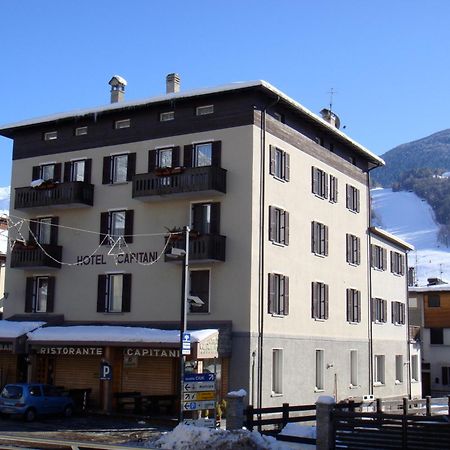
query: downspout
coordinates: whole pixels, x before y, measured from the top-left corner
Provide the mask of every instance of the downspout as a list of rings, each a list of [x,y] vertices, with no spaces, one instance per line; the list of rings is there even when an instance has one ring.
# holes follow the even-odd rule
[[[408,380],[407,384],[408,394],[408,398],[411,399],[412,397],[411,374],[411,354],[410,345],[411,347],[410,338],[410,329],[409,306],[409,300],[408,277],[408,253],[406,250],[405,255],[405,274],[406,296],[406,303],[405,307],[406,311],[405,310],[406,316],[406,330],[407,352],[407,361],[408,359],[407,368],[407,374]]]
[[[258,353],[257,376],[257,407],[262,408],[262,388],[263,370],[264,318],[264,283],[265,279],[264,275],[265,263],[264,258],[265,238],[265,199],[266,153],[265,149],[266,145],[266,114],[267,110],[275,105],[279,102],[280,98],[278,95],[276,100],[266,105],[261,111],[261,121],[260,125],[261,129],[260,142],[260,185],[259,208],[260,215],[259,220],[259,256],[258,261],[259,265],[258,274],[259,283],[258,290],[258,298],[259,302],[258,315]]]

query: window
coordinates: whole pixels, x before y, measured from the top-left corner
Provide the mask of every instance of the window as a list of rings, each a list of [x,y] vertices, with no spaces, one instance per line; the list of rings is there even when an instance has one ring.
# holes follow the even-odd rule
[[[450,376],[450,367],[446,366],[443,366],[441,367],[442,371],[442,385],[447,385],[449,384]]]
[[[48,132],[45,132],[43,138],[44,136],[44,140],[47,141],[56,140],[58,137],[58,132],[56,131],[52,131]]]
[[[164,112],[160,113],[160,120],[161,122],[170,121],[174,120],[175,116],[175,115],[174,111],[167,111],[169,112]]]
[[[357,323],[361,321],[361,294],[358,290],[350,288],[346,290],[347,296],[347,321],[353,323]]]
[[[37,222],[37,234],[36,236],[39,243],[44,245],[46,244],[50,244],[51,239],[52,223],[52,219],[50,218],[40,218]]]
[[[131,274],[107,274],[98,276],[98,289],[97,312],[113,313],[130,312],[131,306]]]
[[[180,149],[177,145],[176,147],[170,147],[157,149],[149,151],[148,160],[148,173],[152,172],[158,168],[163,168],[180,167]]]
[[[416,297],[411,297],[409,298],[409,302],[408,304],[409,308],[413,309],[417,309],[418,307],[418,301]]]
[[[282,209],[271,206],[269,208],[269,240],[276,243],[284,245],[289,245],[289,213]]]
[[[41,176],[40,178],[46,181],[54,179],[54,174],[55,164],[47,164],[41,166]]]
[[[119,120],[115,121],[114,126],[115,129],[120,129],[129,128],[131,123],[130,120],[131,119],[126,119],[122,120]]]
[[[312,222],[311,227],[311,252],[317,255],[328,256],[328,226],[318,222]]]
[[[385,356],[383,355],[375,355],[374,362],[374,384],[385,384]]]
[[[346,187],[347,192],[346,193],[346,207],[351,211],[355,212],[359,212],[360,210],[360,193],[358,189],[351,185],[347,184]]]
[[[319,197],[324,198],[328,198],[328,174],[322,170],[316,167],[312,167],[312,192]]]
[[[328,293],[329,289],[327,285],[321,282],[312,282],[312,318],[325,320],[328,319],[328,309],[329,311],[328,302]]]
[[[120,210],[101,213],[100,228],[100,244],[107,245],[112,243],[112,241],[117,241],[120,237],[122,242],[129,243],[133,243],[133,234],[134,210]],[[107,235],[110,239],[105,239]]]
[[[419,374],[419,362],[418,355],[412,355],[411,358],[411,381],[416,382],[420,381]]]
[[[136,153],[130,153],[128,154],[121,154],[108,156],[104,157],[103,164],[103,184],[111,184],[124,183],[131,180],[135,173],[136,161]]]
[[[206,167],[208,166],[221,167],[221,141],[215,141],[213,142],[207,142],[188,145],[184,146],[184,167]]]
[[[357,350],[350,350],[350,386],[355,388],[358,384],[358,354]]]
[[[220,203],[194,203],[192,206],[192,231],[197,233],[201,235],[205,235],[209,234],[218,235],[220,234]]]
[[[346,234],[346,261],[351,264],[355,265],[359,265],[361,260],[360,243],[360,238],[356,236],[350,234]]]
[[[208,313],[210,304],[209,298],[210,298],[210,270],[190,270],[190,282],[189,293],[191,297],[197,297],[193,300],[189,303],[189,313]]]
[[[270,273],[268,281],[268,313],[275,315],[289,315],[289,277],[280,274]]]
[[[373,298],[372,301],[372,321],[378,323],[385,323],[387,320],[387,301],[379,298]]]
[[[315,390],[323,390],[324,388],[324,350],[316,350],[315,353]]]
[[[404,255],[397,252],[392,251],[390,252],[391,264],[391,272],[397,275],[404,275],[405,273],[405,257]]]
[[[395,324],[400,325],[404,325],[405,323],[405,306],[406,305],[401,302],[400,302],[395,301],[391,302],[391,307],[392,323]]]
[[[55,278],[47,276],[37,277],[27,277],[26,284],[25,313],[48,313],[53,312],[55,284]]]
[[[443,345],[444,343],[444,337],[443,328],[430,328],[430,344],[433,345]]]
[[[272,352],[272,395],[282,395],[283,393],[283,349],[273,349]]]
[[[372,244],[371,247],[371,266],[376,269],[381,270],[386,270],[387,266],[387,250],[384,248],[380,246]]]
[[[80,136],[87,135],[88,133],[88,127],[86,126],[82,127],[77,127],[75,130],[75,136]]]
[[[282,123],[285,123],[285,116],[282,114],[278,112],[273,112],[273,115],[274,119]]]
[[[269,173],[279,180],[289,181],[290,177],[290,158],[289,154],[282,150],[276,147],[271,145],[270,148],[270,164]]]
[[[172,167],[172,149],[170,148],[168,149],[162,149],[158,150],[158,167],[163,168]]]
[[[30,228],[30,234],[29,238],[31,242],[36,241],[40,244],[45,245],[57,245],[58,232],[58,228],[57,226],[59,222],[58,217],[47,217],[45,218],[41,218],[30,220],[29,226]]]
[[[193,167],[203,167],[212,165],[212,143],[203,143],[201,144],[197,144],[194,146],[193,163]]]
[[[196,115],[199,116],[206,115],[214,113],[214,105],[208,105],[204,106],[200,106],[196,108]]]
[[[403,355],[396,355],[395,358],[395,382],[398,384],[403,382]]]
[[[79,160],[69,161],[64,164],[64,182],[83,182],[90,183],[91,179],[91,171],[92,159],[81,159]]]
[[[338,201],[338,180],[335,176],[331,175],[330,176],[330,184],[329,201],[332,203],[337,203]]]
[[[47,163],[49,164],[44,164],[37,166],[32,167],[32,180],[36,180],[40,179],[46,181],[54,181],[59,182],[61,178],[61,163]]]
[[[428,307],[440,307],[440,295],[438,294],[429,294],[428,297]]]

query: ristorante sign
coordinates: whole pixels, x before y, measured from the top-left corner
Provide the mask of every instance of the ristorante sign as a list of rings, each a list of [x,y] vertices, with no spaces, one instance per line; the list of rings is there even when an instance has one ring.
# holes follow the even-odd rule
[[[45,346],[37,348],[37,353],[43,355],[50,355],[54,356],[58,355],[77,356],[103,356],[103,347],[87,347],[79,346],[81,347],[69,346]]]
[[[122,253],[115,255],[111,255],[118,264],[141,263],[150,263],[156,261],[158,257],[158,251],[148,252],[136,252]],[[77,265],[106,265],[110,260],[107,255],[101,254],[96,255],[77,256]]]

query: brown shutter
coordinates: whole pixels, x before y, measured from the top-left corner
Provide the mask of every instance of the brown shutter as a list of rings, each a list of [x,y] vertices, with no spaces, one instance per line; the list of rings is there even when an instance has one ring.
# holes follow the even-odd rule
[[[157,150],[150,150],[148,153],[148,173],[150,173],[154,171],[157,165]]]
[[[314,222],[311,222],[311,249],[312,253],[316,253],[316,244],[317,240],[316,235],[316,222],[312,221]]]
[[[64,165],[64,169],[63,182],[70,182],[71,180],[71,173],[72,163],[70,162],[65,162]]]
[[[33,166],[32,169],[32,181],[36,180],[40,178],[40,166]]]
[[[219,167],[221,167],[221,141],[216,141],[212,142],[212,166]]]
[[[272,206],[269,206],[269,240],[273,242],[276,238],[276,208]]]
[[[220,206],[221,206],[219,202],[214,202],[216,203],[211,203],[210,208],[211,206],[210,227],[210,234],[214,234],[219,235],[220,233]]]
[[[180,148],[179,146],[175,146],[172,150],[172,167],[179,167],[180,165]]]
[[[374,244],[371,244],[370,247],[370,257],[371,267],[375,267],[375,248]]]
[[[288,315],[289,313],[289,278],[288,276],[284,276],[284,305],[283,312],[284,310],[284,315]]]
[[[122,302],[122,312],[130,312],[131,308],[131,280],[132,274],[124,274],[123,277],[123,281]]]
[[[361,292],[359,291],[357,291],[357,322],[361,322]]]
[[[269,147],[270,157],[270,163],[269,172],[271,175],[275,175],[275,169],[276,161],[275,157],[276,153],[276,149],[274,146],[270,145]]]
[[[318,173],[317,169],[313,166],[312,167],[312,172],[311,176],[312,184],[312,193],[317,194],[318,192],[317,173]]]
[[[350,263],[351,261],[351,249],[350,245],[351,239],[351,235],[347,234],[346,235],[346,261]]]
[[[34,294],[34,289],[35,279],[32,277],[27,277],[26,280],[26,288],[25,303],[25,307],[24,311],[25,313],[29,313],[33,312]]]
[[[98,286],[97,307],[97,312],[105,312],[107,307],[106,302],[106,296],[107,288],[106,290],[107,282],[107,275],[98,275]]]
[[[382,322],[386,322],[387,318],[387,302],[388,301],[384,300],[382,302],[383,309],[383,313]]]
[[[391,320],[395,325],[396,319],[396,302],[391,302]]]
[[[355,240],[356,248],[356,257],[357,259],[356,264],[358,264],[358,266],[361,262],[361,241],[359,237],[358,236]]]
[[[356,211],[359,212],[360,212],[360,193],[359,189],[355,189],[356,193]]]
[[[387,250],[383,248],[382,249],[382,259],[383,257],[382,266],[383,266],[382,268],[383,270],[387,270]]]
[[[290,179],[290,157],[289,153],[284,153],[284,179],[285,181],[289,181]]]
[[[132,179],[136,172],[136,153],[129,153],[127,159],[127,181],[132,181]]]
[[[395,263],[394,252],[392,251],[390,251],[390,269],[393,274],[395,271]]]
[[[107,245],[109,240],[105,239],[105,238],[108,233],[109,223],[109,213],[107,212],[103,212],[101,213],[100,222],[100,244]]]
[[[58,234],[59,226],[58,228],[59,222],[59,218],[57,217],[52,217],[51,220],[50,240],[50,244],[53,245],[57,245],[58,243]]]
[[[56,163],[54,166],[54,180],[60,182],[61,180],[62,164],[60,163]]]
[[[284,211],[284,224],[285,230],[284,239],[284,243],[285,245],[289,245],[289,213],[286,211]]]
[[[404,255],[400,255],[400,274],[403,275],[405,274],[405,257]]]
[[[323,196],[324,198],[328,198],[328,175],[326,172],[322,172],[323,182]]]
[[[312,282],[311,285],[311,293],[312,303],[311,307],[312,311],[312,318],[318,318],[319,305],[318,292],[318,283],[316,282]]]
[[[328,240],[329,234],[328,226],[324,225],[323,224],[324,236],[324,243],[325,241],[324,250],[324,255],[327,256],[328,256]]]
[[[47,307],[46,312],[51,313],[54,311],[54,307],[55,287],[55,277],[48,277],[48,281],[47,302]]]
[[[324,286],[324,319],[328,319],[329,317],[329,287],[326,283]]]
[[[274,313],[274,309],[275,289],[275,276],[273,273],[269,273],[268,276],[268,311],[269,315]]]
[[[375,322],[376,320],[376,304],[377,302],[375,298],[371,298],[371,306],[372,322]]]
[[[125,228],[124,232],[125,236],[124,239],[126,243],[132,243],[133,241],[133,237],[134,217],[134,210],[126,210],[125,213]]]
[[[346,187],[346,206],[349,210],[350,208],[350,200],[351,190],[350,185],[347,184]]]
[[[351,289],[347,289],[346,291],[347,311],[347,321],[350,322],[352,321],[352,310],[351,293]]]
[[[185,145],[184,148],[184,156],[183,154],[184,160],[184,166],[188,168],[193,166],[192,165],[193,147],[193,145]]]
[[[37,238],[38,240],[37,232],[38,224],[38,220],[36,219],[31,219],[29,222],[29,232],[30,230],[29,237],[29,241],[32,242],[36,242]]]
[[[103,159],[103,169],[102,180],[102,184],[110,184],[112,180],[111,177],[111,157],[106,155]]]
[[[92,159],[90,158],[86,159],[85,162],[84,181],[86,183],[91,183],[92,173]]]

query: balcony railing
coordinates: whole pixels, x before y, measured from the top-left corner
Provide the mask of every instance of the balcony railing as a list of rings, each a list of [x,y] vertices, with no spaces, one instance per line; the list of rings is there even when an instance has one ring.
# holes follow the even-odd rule
[[[37,244],[32,244],[25,246],[16,244],[12,250],[11,255],[11,268],[60,268],[61,264],[56,261],[61,261],[62,253],[62,246],[54,245],[41,244],[42,250]]]
[[[176,194],[187,194],[195,192],[205,193],[205,191],[226,193],[226,170],[219,167],[209,166],[207,167],[179,168],[165,171],[154,171],[149,173],[136,175],[133,178],[133,198],[140,198]]]
[[[225,249],[226,237],[221,235],[202,235],[189,240],[189,261],[190,263],[198,261],[204,262],[205,261],[225,261]],[[171,241],[167,247],[164,261],[169,262],[181,261],[181,259],[170,256],[172,248],[182,249],[186,249],[185,238]]]
[[[57,183],[44,188],[21,187],[15,189],[15,209],[20,209],[42,207],[57,205],[80,206],[92,206],[94,195],[94,185],[88,183],[77,181],[79,182],[71,182]]]

